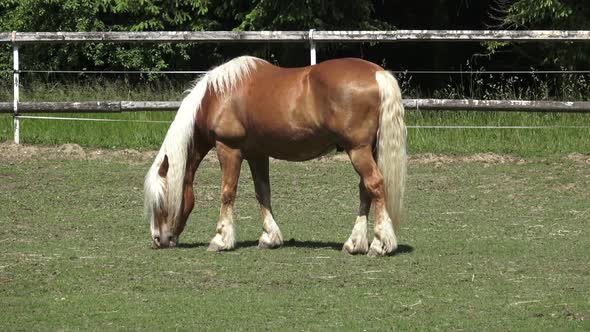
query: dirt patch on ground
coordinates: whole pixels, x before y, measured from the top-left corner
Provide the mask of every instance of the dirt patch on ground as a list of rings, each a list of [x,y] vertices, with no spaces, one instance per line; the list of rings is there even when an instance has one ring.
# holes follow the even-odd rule
[[[478,154],[459,156],[450,155],[430,154],[419,154],[410,156],[409,159],[410,163],[423,164],[434,164],[435,166],[454,163],[480,163],[488,165],[511,163],[516,164],[523,164],[527,162],[525,159],[508,155],[503,155],[491,153],[478,153]]]
[[[67,144],[56,146],[40,146],[21,144],[17,145],[11,142],[0,142],[0,159],[13,161],[36,160],[99,160],[133,162],[141,163],[150,162],[155,158],[157,151],[153,150],[145,151],[140,151],[133,149],[126,149],[118,150],[106,149],[84,148],[77,144]],[[209,153],[205,159],[206,161],[216,160],[214,153]]]
[[[0,144],[0,158],[6,160],[19,161],[32,159],[49,160],[54,159],[77,160],[120,160],[142,162],[155,158],[156,151],[149,151],[141,152],[133,149],[115,150],[91,149],[84,148],[76,144],[66,144],[58,146],[38,146],[21,144],[17,145],[13,143],[5,142]]]
[[[158,151],[140,151],[132,149],[117,150],[84,148],[76,144],[66,144],[58,146],[38,146],[21,144],[17,145],[10,142],[1,142],[0,147],[0,158],[6,160],[19,161],[33,159],[39,159],[43,160],[54,159],[77,160],[114,160],[143,163],[153,161]],[[488,165],[509,163],[522,164],[527,163],[527,160],[519,157],[489,153],[482,153],[478,154],[458,156],[452,155],[430,154],[419,154],[409,155],[409,164],[431,164],[435,166],[456,163],[480,163]],[[561,158],[579,164],[590,165],[590,154],[573,153]],[[349,162],[348,156],[344,153],[336,153],[316,159],[316,162],[337,161]],[[216,161],[215,153],[209,153],[206,158],[207,161]]]
[[[140,151],[132,149],[114,150],[92,149],[87,152],[88,159],[94,160],[107,159],[115,159],[135,161],[139,162],[150,161],[154,159],[158,151]]]
[[[526,163],[525,159],[507,155],[503,155],[491,153],[483,153],[471,155],[459,156],[452,155],[432,154],[428,153],[426,154],[416,154],[408,156],[409,163],[422,164],[430,164],[439,165],[455,163],[475,162],[487,164],[519,163]],[[317,160],[321,161],[348,161],[349,159],[345,153],[340,153],[335,155],[322,157]]]
[[[586,164],[590,165],[590,154],[572,153],[568,155],[562,158],[562,159],[572,161],[576,163],[582,164]]]

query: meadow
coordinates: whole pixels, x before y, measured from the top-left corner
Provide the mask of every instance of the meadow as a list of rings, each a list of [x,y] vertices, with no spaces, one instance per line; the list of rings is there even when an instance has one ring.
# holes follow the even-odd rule
[[[160,123],[63,121],[28,119],[21,120],[21,147],[12,146],[12,115],[0,114],[0,170],[0,316],[4,330],[254,330],[586,330],[590,329],[590,237],[587,232],[590,215],[590,132],[589,128],[517,129],[408,129],[409,167],[401,245],[395,256],[373,259],[339,252],[351,230],[358,204],[357,177],[346,158],[333,157],[305,163],[271,162],[273,206],[286,243],[277,250],[260,250],[256,247],[262,226],[249,171],[243,168],[235,211],[238,249],[224,253],[206,252],[219,211],[219,169],[214,157],[203,163],[195,181],[197,204],[177,249],[152,250],[148,226],[142,215],[142,183],[154,152],[161,143],[174,112],[141,112],[121,114],[63,114],[74,117],[164,121]],[[407,111],[407,125],[499,126],[590,126],[589,114],[489,113]],[[47,86],[23,91],[22,100],[118,100],[179,100],[183,88],[175,85],[151,87],[140,91],[120,89],[113,85],[90,84],[82,89]],[[11,100],[9,89],[0,93],[0,101]]]
[[[400,249],[391,257],[348,256],[339,251],[351,230],[357,206],[357,177],[349,163],[336,158],[304,163],[272,162],[273,206],[285,239],[285,246],[275,250],[260,250],[256,247],[262,226],[248,169],[242,169],[235,212],[238,246],[234,251],[222,253],[206,252],[207,245],[214,232],[219,203],[219,168],[214,158],[203,163],[196,176],[196,205],[177,249],[152,250],[148,225],[142,216],[142,180],[151,160],[140,155],[91,157],[90,151],[72,156],[61,153],[47,155],[33,149],[12,155],[10,144],[0,144],[4,156],[0,160],[0,292],[0,320],[5,331],[61,330],[285,330],[292,331],[323,330],[556,330],[581,331],[590,329],[590,238],[587,227],[590,214],[590,158],[580,154],[558,157],[530,157],[464,158],[444,156],[413,156],[410,160]]]
[[[488,152],[526,156],[541,156],[549,154],[564,154],[590,151],[590,116],[586,114],[569,114],[509,113],[504,112],[483,113],[461,112],[419,111],[408,110],[406,120],[407,126],[547,126],[555,128],[519,129],[504,128],[500,129],[462,128],[408,128],[409,153],[422,153],[469,154]],[[21,119],[21,142],[26,144],[47,145],[57,145],[73,143],[88,147],[147,150],[159,147],[170,123],[174,117],[174,112],[138,112],[118,114],[61,114],[57,116],[93,119],[114,119],[121,122],[103,122],[26,119]],[[13,136],[12,116],[4,114],[0,116],[0,141],[11,141]],[[35,114],[41,116],[56,116],[48,114]],[[157,122],[135,122],[148,120]]]
[[[409,153],[422,153],[470,154],[484,152],[530,156],[561,155],[576,152],[590,152],[590,114],[499,112],[455,112],[406,110],[406,122],[408,126],[542,126],[551,128],[535,129],[458,129],[408,128]],[[88,147],[147,150],[158,148],[170,122],[174,117],[174,112],[135,112],[119,114],[34,114],[40,116],[53,116],[95,119],[109,119],[121,122],[103,122],[27,119],[21,119],[21,141],[26,144],[47,145],[57,145],[73,143]],[[183,75],[175,80],[150,80],[140,83],[102,77],[69,82],[46,82],[37,78],[24,76],[21,91],[21,101],[80,101],[121,100],[154,101],[181,100],[184,91],[190,87],[195,75]],[[505,83],[492,86],[498,95],[493,95],[489,90],[481,91],[475,90],[488,85],[474,81],[472,89],[476,97],[495,98],[535,98],[546,99],[548,87],[537,81],[535,90],[526,92],[514,91],[514,85],[504,79]],[[0,114],[0,141],[9,141],[13,139],[12,114]],[[582,91],[588,87],[576,81],[562,89],[571,93],[562,92],[565,100],[577,100],[587,97],[575,94],[569,90]],[[5,82],[0,90],[0,101],[12,101],[12,88]],[[468,89],[463,86],[453,90],[438,92],[441,98],[461,98],[457,91]],[[409,97],[420,93],[407,86]],[[144,123],[140,121],[156,121],[156,123]],[[511,87],[511,92],[506,92]]]

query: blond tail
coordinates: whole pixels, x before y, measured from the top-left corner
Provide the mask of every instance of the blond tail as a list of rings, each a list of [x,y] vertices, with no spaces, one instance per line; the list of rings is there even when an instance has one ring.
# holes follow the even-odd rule
[[[377,161],[378,167],[384,178],[384,184],[386,205],[386,209],[393,223],[395,233],[399,235],[401,219],[405,177],[406,171],[406,128],[404,122],[404,110],[402,102],[401,93],[396,79],[388,71],[377,71],[376,78],[379,88],[381,101],[380,108],[380,119],[379,128],[377,134]]]

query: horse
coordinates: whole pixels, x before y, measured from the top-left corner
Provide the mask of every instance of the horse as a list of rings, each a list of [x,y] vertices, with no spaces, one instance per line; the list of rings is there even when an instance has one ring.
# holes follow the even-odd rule
[[[157,248],[175,247],[194,206],[193,180],[195,172],[208,152],[215,148],[221,170],[221,205],[215,233],[208,247],[209,251],[233,250],[236,244],[232,210],[236,196],[238,178],[243,160],[247,160],[253,179],[256,197],[262,212],[262,234],[258,242],[258,248],[277,248],[283,244],[282,234],[273,216],[269,175],[269,158],[291,161],[306,161],[326,154],[337,148],[345,151],[360,178],[359,189],[360,204],[351,235],[345,242],[342,250],[347,253],[380,256],[391,254],[397,248],[406,168],[406,132],[400,88],[394,76],[376,64],[360,59],[351,58],[327,60],[316,65],[297,68],[279,67],[257,57],[243,56],[231,60],[211,70],[199,78],[183,101],[145,178],[144,187],[145,214],[150,224],[153,246]],[[372,204],[374,211],[374,237],[369,247],[367,233],[368,215]]]

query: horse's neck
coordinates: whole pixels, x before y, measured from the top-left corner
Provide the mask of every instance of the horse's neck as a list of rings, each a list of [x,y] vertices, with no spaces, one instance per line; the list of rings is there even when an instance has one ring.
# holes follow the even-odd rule
[[[185,182],[193,183],[194,175],[200,164],[204,159],[208,153],[211,148],[209,148],[207,143],[199,141],[198,136],[196,136],[193,142],[192,147],[188,149],[185,174]]]

